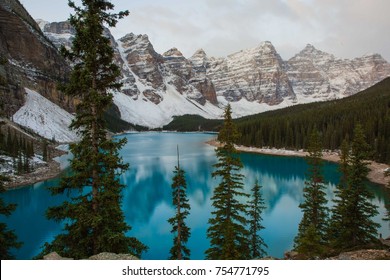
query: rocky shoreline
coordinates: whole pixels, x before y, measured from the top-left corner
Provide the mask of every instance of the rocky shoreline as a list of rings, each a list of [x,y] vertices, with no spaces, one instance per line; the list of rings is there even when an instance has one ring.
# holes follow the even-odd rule
[[[61,172],[60,163],[53,160],[43,166],[38,167],[32,172],[27,174],[21,175],[15,175],[11,176],[11,181],[6,183],[5,184],[5,189],[10,190],[20,188],[27,185],[31,185],[43,181],[57,177]]]
[[[304,157],[308,155],[308,153],[302,150],[297,150],[299,151],[281,149],[265,148],[261,148],[249,147],[237,145],[236,148],[238,151],[250,153],[255,153],[272,155],[281,156],[289,156]],[[390,165],[379,163],[370,160],[368,166],[370,170],[368,178],[371,182],[383,185],[389,188],[388,183],[390,179],[385,177],[385,171],[390,168]],[[323,152],[323,159],[327,161],[338,163],[340,159],[339,153],[335,152]],[[213,139],[205,143],[215,147],[218,147],[220,144],[217,140]]]

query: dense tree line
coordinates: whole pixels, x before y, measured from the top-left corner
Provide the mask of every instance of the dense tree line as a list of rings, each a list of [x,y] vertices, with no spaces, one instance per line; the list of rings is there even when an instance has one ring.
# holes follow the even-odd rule
[[[261,147],[267,146],[277,148],[300,149],[307,149],[309,136],[313,129],[317,129],[320,133],[324,149],[338,150],[344,139],[350,139],[356,124],[361,123],[367,142],[372,148],[371,158],[381,162],[390,163],[390,77],[362,92],[345,99],[294,106],[280,110],[272,111],[253,116],[247,117],[237,120],[238,128],[241,134],[238,144]]]
[[[175,116],[171,122],[163,127],[163,130],[176,131],[182,132],[195,131],[209,131],[218,132],[221,127],[223,120],[217,120],[207,119],[201,116],[197,115],[184,115],[182,116]]]
[[[309,166],[309,171],[304,190],[304,201],[301,205],[303,217],[299,225],[298,234],[295,239],[295,250],[299,253],[301,258],[319,258],[346,250],[361,248],[365,246],[378,246],[377,230],[380,225],[371,220],[378,214],[377,207],[371,201],[374,197],[368,190],[366,185],[368,172],[367,157],[368,146],[359,123],[354,130],[351,143],[344,141],[342,147],[342,151],[340,169],[342,176],[335,194],[334,205],[330,211],[327,207],[327,202],[324,190],[324,181],[321,169],[322,163],[322,149],[321,140],[318,132],[314,131],[309,142],[309,155],[307,159]]]
[[[31,164],[31,160],[34,155],[34,144],[32,140],[27,139],[20,134],[13,131],[9,128],[5,130],[0,126],[0,153],[8,156],[13,158],[13,163],[15,171],[19,174],[23,174],[28,173],[33,171],[33,165]]]

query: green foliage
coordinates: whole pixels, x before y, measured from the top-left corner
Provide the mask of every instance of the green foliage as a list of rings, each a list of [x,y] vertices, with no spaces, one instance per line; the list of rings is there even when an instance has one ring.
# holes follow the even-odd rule
[[[72,175],[63,179],[60,186],[51,189],[52,194],[73,193],[72,199],[58,206],[50,208],[47,213],[48,218],[59,222],[64,221],[64,232],[56,236],[51,244],[45,244],[44,249],[41,255],[54,251],[65,257],[71,257],[77,259],[85,258],[101,252],[128,253],[139,257],[147,247],[134,238],[127,237],[126,233],[132,228],[125,223],[123,213],[121,209],[122,191],[124,185],[120,184],[118,176],[128,168],[128,164],[124,164],[119,156],[119,151],[125,143],[125,139],[115,141],[107,136],[104,114],[112,104],[112,91],[119,89],[121,85],[117,81],[120,72],[118,67],[113,63],[113,52],[109,40],[103,33],[104,29],[103,24],[113,27],[119,19],[128,14],[128,11],[115,14],[109,12],[114,7],[110,2],[103,0],[82,0],[84,7],[77,7],[71,0],[68,5],[75,10],[75,14],[70,17],[70,22],[75,29],[76,33],[71,51],[63,50],[64,55],[73,63],[74,67],[68,84],[62,86],[63,91],[68,95],[77,97],[80,101],[76,109],[76,116],[70,127],[75,129],[81,138],[80,142],[71,145],[70,149],[74,156],[71,162]]]
[[[325,102],[320,102],[294,106],[279,110],[271,111],[256,115],[242,118],[237,121],[237,126],[242,135],[237,143],[248,146],[262,147],[266,146],[278,148],[306,149],[311,131],[315,128],[319,131],[322,137],[323,148],[333,150],[339,148],[343,140],[348,138],[352,134],[356,123],[361,123],[364,129],[367,141],[373,150],[372,159],[381,162],[390,163],[390,79],[389,77],[376,85],[362,92],[347,98]]]
[[[13,230],[7,229],[7,225],[4,223],[0,223],[0,259],[2,260],[9,259],[13,259],[14,257],[10,251],[13,247],[17,249],[21,247],[22,243],[17,241],[17,237]],[[0,196],[0,215],[9,216],[15,210],[16,206],[15,204],[6,205]],[[0,194],[5,191],[4,186],[4,182],[9,180],[8,178],[0,174]]]
[[[163,127],[164,130],[179,131],[179,132],[198,131],[217,131],[220,129],[222,122],[221,120],[214,120],[206,119],[198,115],[185,115],[183,116],[178,116],[174,117],[173,121],[167,125]]]
[[[250,257],[248,236],[250,232],[246,229],[247,223],[246,213],[247,213],[246,205],[240,202],[240,198],[245,198],[249,196],[243,192],[243,175],[239,173],[242,167],[241,161],[237,154],[234,144],[239,135],[231,117],[231,109],[230,104],[225,108],[224,122],[219,134],[219,140],[222,145],[216,149],[216,154],[219,161],[213,166],[217,169],[212,174],[213,177],[220,177],[222,182],[215,188],[214,193],[211,199],[214,210],[212,216],[209,220],[209,227],[207,231],[207,236],[210,240],[210,247],[206,252],[206,259],[249,259]]]
[[[170,251],[170,260],[181,260],[185,259],[188,260],[190,256],[190,250],[186,247],[186,243],[187,243],[190,236],[190,228],[186,225],[185,220],[189,214],[190,208],[186,194],[186,190],[187,186],[185,178],[185,174],[184,170],[180,168],[179,155],[178,156],[178,164],[175,168],[172,186],[172,192],[173,204],[175,208],[175,216],[169,219],[168,221],[172,226],[171,233],[175,234],[173,242],[173,246]]]
[[[24,137],[22,133],[17,133],[13,131],[8,127],[7,132],[0,127],[0,153],[4,154],[13,158],[14,162],[14,168],[17,174],[26,174],[32,172],[33,168],[31,164],[31,159],[34,155],[34,142]]]
[[[305,181],[304,196],[304,202],[299,206],[302,210],[303,216],[299,226],[298,234],[295,239],[295,249],[299,254],[303,255],[307,258],[314,259],[312,258],[320,257],[324,254],[327,241],[326,239],[328,220],[328,209],[326,206],[327,202],[325,190],[324,179],[322,173],[322,146],[319,132],[314,130],[311,135],[309,142],[307,161],[309,165],[309,172],[307,180]]]
[[[252,192],[251,199],[249,203],[249,211],[248,211],[250,230],[249,228],[250,238],[250,249],[251,259],[263,258],[266,254],[265,248],[267,248],[267,246],[263,239],[258,232],[265,227],[261,224],[262,218],[262,214],[265,208],[264,200],[262,197],[261,190],[262,186],[258,184],[258,180],[256,180],[255,184],[251,191]]]
[[[114,133],[118,133],[126,131],[134,130],[139,131],[144,131],[148,130],[148,128],[138,125],[131,124],[121,119],[121,117],[120,113],[117,108],[113,103],[105,112],[104,115],[104,120],[106,121],[108,130]]]
[[[382,220],[389,221],[390,221],[390,201],[389,203],[385,205],[386,209],[386,215],[384,219]],[[390,169],[387,169],[385,172],[385,177],[390,177]],[[389,188],[390,186],[390,180],[387,185],[388,185]],[[390,228],[390,224],[389,222],[389,226]]]
[[[336,193],[335,205],[332,210],[332,217],[330,225],[329,236],[331,246],[337,250],[341,250],[365,245],[377,241],[377,229],[380,225],[372,221],[372,218],[378,214],[377,207],[369,201],[374,197],[367,189],[365,185],[367,180],[368,171],[367,162],[367,150],[369,149],[363,133],[362,127],[358,124],[354,131],[354,137],[347,155],[342,155],[342,159],[346,162],[342,162],[341,166],[345,173],[343,175],[345,179],[339,187]],[[347,152],[346,145],[343,149],[344,153]]]
[[[46,140],[43,140],[42,145],[42,157],[43,161],[46,161],[47,162],[49,157],[48,156],[48,144]]]
[[[4,54],[0,54],[0,65],[6,65],[8,63],[8,59],[7,58]]]

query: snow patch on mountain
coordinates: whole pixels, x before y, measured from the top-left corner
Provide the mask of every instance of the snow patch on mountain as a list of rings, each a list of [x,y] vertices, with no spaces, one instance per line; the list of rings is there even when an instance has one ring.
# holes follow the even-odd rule
[[[136,99],[121,92],[115,93],[113,99],[120,111],[122,119],[131,123],[134,123],[151,128],[158,128],[171,122],[174,116],[179,116],[191,113],[192,114],[197,114],[206,118],[221,118],[224,110],[208,102],[202,106],[199,104],[180,94],[172,85],[168,84],[165,92],[159,92],[162,98],[161,102],[157,105],[146,98],[142,92]]]
[[[71,114],[50,101],[35,91],[25,88],[26,94],[26,104],[17,111],[13,116],[13,121],[21,126],[28,127],[41,136],[50,140],[54,139],[59,142],[64,143],[69,142],[73,142],[78,140],[76,133],[70,130],[69,127],[73,118]]]

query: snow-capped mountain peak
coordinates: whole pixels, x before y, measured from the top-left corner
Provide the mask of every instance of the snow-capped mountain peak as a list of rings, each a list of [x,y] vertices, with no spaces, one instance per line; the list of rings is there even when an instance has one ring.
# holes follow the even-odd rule
[[[287,61],[284,62],[271,42],[265,41],[252,48],[239,51],[225,57],[219,58],[208,57],[204,49],[199,49],[187,60],[177,48],[172,48],[162,55],[156,52],[147,35],[130,33],[113,43],[116,55],[116,60],[122,71],[123,90],[115,97],[115,102],[120,109],[123,118],[128,121],[153,127],[158,127],[168,122],[177,114],[199,114],[206,117],[213,118],[221,116],[221,108],[230,101],[236,117],[292,105],[297,103],[317,101],[339,98],[353,94],[370,86],[390,75],[390,64],[378,55],[368,55],[352,60],[337,58],[333,55],[322,51],[309,44],[300,52]],[[64,33],[60,30],[54,30],[61,25],[57,24],[49,29],[46,23],[43,31],[51,33],[49,37],[57,32],[59,38],[64,38]],[[64,24],[62,29],[70,29]],[[152,114],[153,109],[156,113]]]

